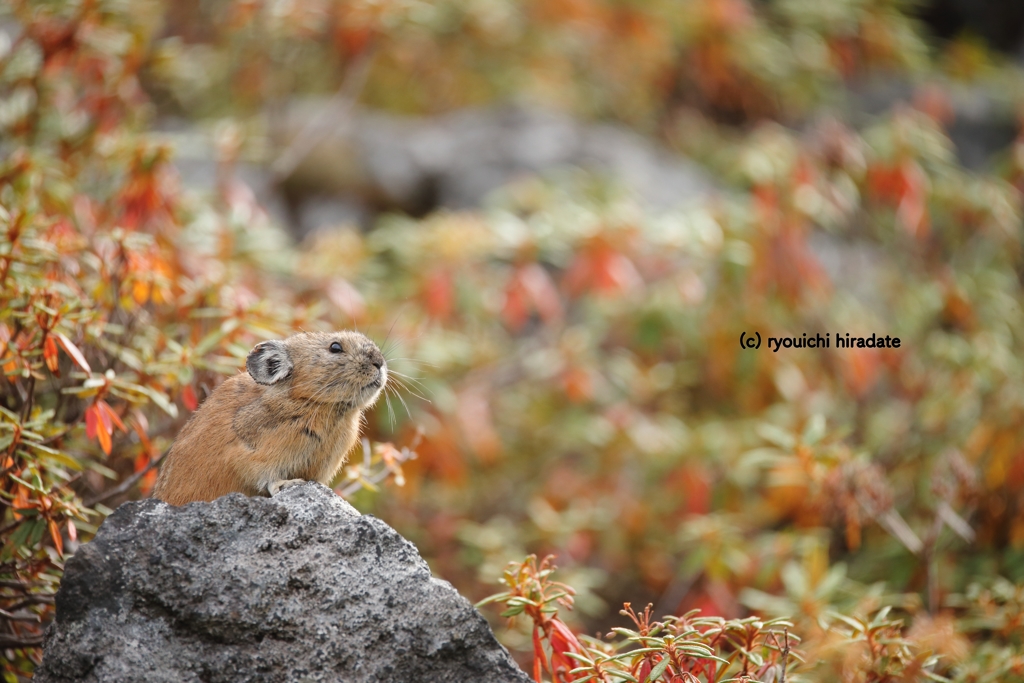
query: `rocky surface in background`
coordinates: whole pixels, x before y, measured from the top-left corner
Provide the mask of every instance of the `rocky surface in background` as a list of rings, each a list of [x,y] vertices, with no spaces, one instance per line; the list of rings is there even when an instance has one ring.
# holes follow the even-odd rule
[[[556,112],[516,105],[462,110],[436,117],[406,117],[365,109],[352,113],[332,112],[326,100],[309,100],[293,104],[272,137],[282,141],[291,140],[312,124],[316,142],[294,170],[278,180],[265,167],[243,164],[237,167],[240,178],[255,190],[257,200],[300,239],[313,230],[352,222],[368,228],[379,213],[397,211],[420,217],[436,209],[468,209],[480,207],[491,192],[525,176],[582,168],[632,191],[643,206],[654,210],[672,208],[708,194],[714,184],[699,167],[683,157],[663,151],[654,142],[620,125],[586,123]],[[175,159],[185,185],[206,190],[214,186],[216,167],[208,145],[195,141],[180,148]],[[185,139],[179,126],[164,122],[164,129]]]
[[[47,634],[43,662],[34,679],[46,683],[70,681],[224,682],[261,681],[477,681],[525,683],[529,680],[497,642],[482,616],[448,583],[434,578],[414,546],[377,518],[362,515],[324,486],[310,483],[283,491],[275,498],[249,498],[235,493],[213,502],[174,507],[152,499],[125,504],[106,520],[93,541],[82,546],[70,561],[56,599],[57,617]]]
[[[706,194],[713,186],[705,174],[689,160],[659,150],[652,142],[622,126],[585,123],[555,112],[519,106],[470,109],[432,118],[400,117],[380,112],[358,111],[351,120],[331,128],[283,185],[285,192],[298,198],[312,196],[350,196],[372,208],[398,209],[417,216],[438,208],[466,209],[480,206],[489,193],[520,177],[565,168],[583,168],[611,178],[635,193],[642,203],[654,209],[670,208]],[[322,104],[308,103],[293,107],[286,128],[291,135],[316,116]]]

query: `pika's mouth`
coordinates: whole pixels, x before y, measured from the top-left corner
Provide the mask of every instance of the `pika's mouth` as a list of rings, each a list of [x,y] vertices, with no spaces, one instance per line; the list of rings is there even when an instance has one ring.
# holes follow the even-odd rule
[[[364,390],[377,390],[381,389],[385,382],[388,375],[384,369],[379,370],[375,379],[364,386]]]

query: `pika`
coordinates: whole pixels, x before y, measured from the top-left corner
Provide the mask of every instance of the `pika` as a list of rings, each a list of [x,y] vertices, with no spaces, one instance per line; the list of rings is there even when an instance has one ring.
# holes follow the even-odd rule
[[[363,412],[377,400],[388,380],[387,362],[376,344],[358,332],[344,331],[329,333],[309,332],[257,344],[246,358],[247,373],[240,373],[218,386],[180,432],[167,455],[154,490],[155,497],[173,505],[212,500],[233,491],[249,495],[275,495],[283,488],[310,480],[330,485],[357,439]]]

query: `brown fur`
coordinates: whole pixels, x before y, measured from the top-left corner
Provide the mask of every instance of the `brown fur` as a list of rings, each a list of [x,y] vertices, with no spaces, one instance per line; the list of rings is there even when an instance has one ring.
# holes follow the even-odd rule
[[[357,439],[363,411],[377,400],[387,380],[387,365],[378,347],[360,333],[346,331],[330,333],[300,333],[282,341],[265,342],[256,346],[247,358],[248,371],[226,380],[209,397],[180,432],[162,467],[153,496],[174,505],[211,500],[234,491],[256,496],[274,493],[292,480],[310,480],[329,485],[340,470]],[[334,354],[329,349],[334,342],[342,344],[343,352]]]

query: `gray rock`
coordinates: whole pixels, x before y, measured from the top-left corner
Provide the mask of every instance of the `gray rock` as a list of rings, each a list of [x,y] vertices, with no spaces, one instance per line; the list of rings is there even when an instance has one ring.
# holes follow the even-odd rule
[[[329,120],[319,132],[317,142],[289,175],[276,182],[239,165],[239,173],[253,188],[262,204],[288,206],[289,224],[296,238],[355,221],[368,228],[380,213],[396,210],[418,217],[441,208],[461,210],[481,207],[491,193],[523,177],[580,168],[611,180],[634,194],[641,205],[657,210],[672,209],[712,193],[716,188],[710,177],[691,161],[668,152],[654,142],[622,126],[586,123],[560,113],[529,106],[510,105],[460,110],[434,117],[401,116],[369,109],[357,109],[337,121]],[[289,141],[312,123],[323,119],[327,100],[307,99],[291,102],[273,137]],[[176,162],[187,185],[200,190],[213,174],[195,168],[209,152],[209,145],[180,143]]]
[[[56,618],[46,636],[43,663],[35,675],[40,682],[77,681],[217,682],[226,681],[482,681],[527,683],[528,679],[494,637],[481,615],[448,583],[434,578],[413,545],[376,517],[362,515],[324,486],[309,483],[286,490],[273,499],[232,494],[213,502],[174,507],[152,499],[125,504],[106,520],[93,541],[82,546],[68,564],[56,601]]]

